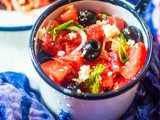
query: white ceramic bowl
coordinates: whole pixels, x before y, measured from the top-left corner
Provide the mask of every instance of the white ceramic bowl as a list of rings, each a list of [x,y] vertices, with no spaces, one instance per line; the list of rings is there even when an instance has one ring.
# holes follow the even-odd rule
[[[65,112],[70,112],[71,116],[71,119],[76,120],[115,120],[122,116],[128,108],[132,102],[135,96],[140,80],[142,79],[148,68],[150,63],[152,51],[152,38],[149,30],[147,26],[143,20],[132,7],[128,5],[121,1],[113,0],[107,0],[109,1],[101,0],[97,1],[91,0],[80,1],[76,0],[63,0],[53,5],[44,12],[40,17],[34,26],[31,33],[30,40],[30,51],[33,64],[38,73],[41,77],[40,85],[40,91],[43,99],[47,107],[56,114],[58,115],[62,108]],[[80,94],[73,92],[59,85],[52,81],[49,77],[45,75],[43,71],[40,67],[40,65],[37,59],[37,51],[39,50],[37,40],[33,40],[37,35],[37,31],[41,28],[47,24],[50,19],[55,19],[63,10],[63,6],[71,2],[76,5],[77,9],[80,10],[85,9],[98,10],[108,14],[115,15],[123,18],[127,23],[129,25],[137,26],[141,31],[143,35],[144,41],[143,39],[145,45],[148,50],[148,53],[146,61],[142,69],[138,75],[129,83],[123,87],[117,90],[104,93],[100,94],[88,94],[84,93]]]

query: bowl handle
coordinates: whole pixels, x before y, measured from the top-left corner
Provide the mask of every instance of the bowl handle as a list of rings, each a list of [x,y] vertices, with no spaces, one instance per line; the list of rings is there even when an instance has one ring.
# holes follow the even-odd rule
[[[139,14],[143,14],[143,13],[148,5],[150,1],[151,0],[124,0],[127,1],[130,5],[131,3],[131,5]]]

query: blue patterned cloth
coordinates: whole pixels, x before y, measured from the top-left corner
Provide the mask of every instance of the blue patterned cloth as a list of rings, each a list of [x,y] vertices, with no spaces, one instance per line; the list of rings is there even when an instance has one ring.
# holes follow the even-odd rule
[[[40,119],[49,120],[54,120],[53,116],[48,112],[46,108],[45,109],[39,101],[38,101],[40,97],[38,93],[30,88],[28,79],[24,74],[11,72],[7,72],[5,73],[0,73],[0,120],[42,120]]]
[[[132,104],[127,111],[122,117],[121,119],[124,120],[160,120],[160,1],[158,0],[151,0],[151,1],[146,11],[143,16],[147,23],[151,29],[154,39],[154,49],[153,56],[150,68],[144,78],[141,82],[135,98]],[[48,110],[40,103],[40,96],[38,92],[30,88],[28,79],[25,75],[21,73],[10,72],[6,72],[4,73],[0,73],[0,120],[53,120],[55,119]],[[69,120],[70,118],[70,114],[66,113],[62,110],[58,117],[56,119],[61,120]],[[159,20],[158,22],[157,24],[157,19]]]

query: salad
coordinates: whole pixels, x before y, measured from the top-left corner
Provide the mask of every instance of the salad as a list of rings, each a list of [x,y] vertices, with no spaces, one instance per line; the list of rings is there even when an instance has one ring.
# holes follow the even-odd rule
[[[35,9],[46,6],[52,3],[54,0],[0,0],[0,9],[13,10],[25,12],[27,12],[33,9]]]
[[[141,31],[137,27],[133,26],[128,26],[123,19],[117,16],[107,14],[100,11],[86,9],[79,11],[77,9],[73,4],[71,4],[64,7],[64,12],[55,19],[51,19],[45,27],[39,29],[37,37],[38,41],[40,44],[40,49],[37,55],[40,64],[42,69],[47,76],[52,80],[58,84],[66,88],[79,93],[91,93],[96,94],[118,89],[122,87],[131,81],[139,72],[143,66],[145,62],[147,54],[147,50],[143,42],[143,37]]]

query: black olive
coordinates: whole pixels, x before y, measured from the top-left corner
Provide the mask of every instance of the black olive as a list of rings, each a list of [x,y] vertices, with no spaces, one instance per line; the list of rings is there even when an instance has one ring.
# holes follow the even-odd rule
[[[52,60],[51,56],[52,58],[52,56],[42,50],[41,49],[38,53],[37,57],[40,63],[41,64],[50,60]]]
[[[76,92],[78,88],[79,90],[80,88],[80,87],[78,83],[74,81],[71,81],[67,83],[63,86],[66,88]]]
[[[83,53],[85,60],[90,61],[92,61],[96,59],[100,56],[101,50],[101,43],[99,41],[95,40],[90,40],[88,41],[87,41],[83,47]]]
[[[96,23],[97,19],[98,19],[98,15],[94,12],[90,10],[82,10],[84,11],[80,11],[78,19],[79,23],[85,27],[86,26],[88,26],[92,24]]]
[[[141,31],[136,27],[132,26],[127,26],[129,27],[124,28],[123,33],[126,39],[129,40],[130,39],[136,41],[134,42],[138,42],[143,41],[143,39]]]

